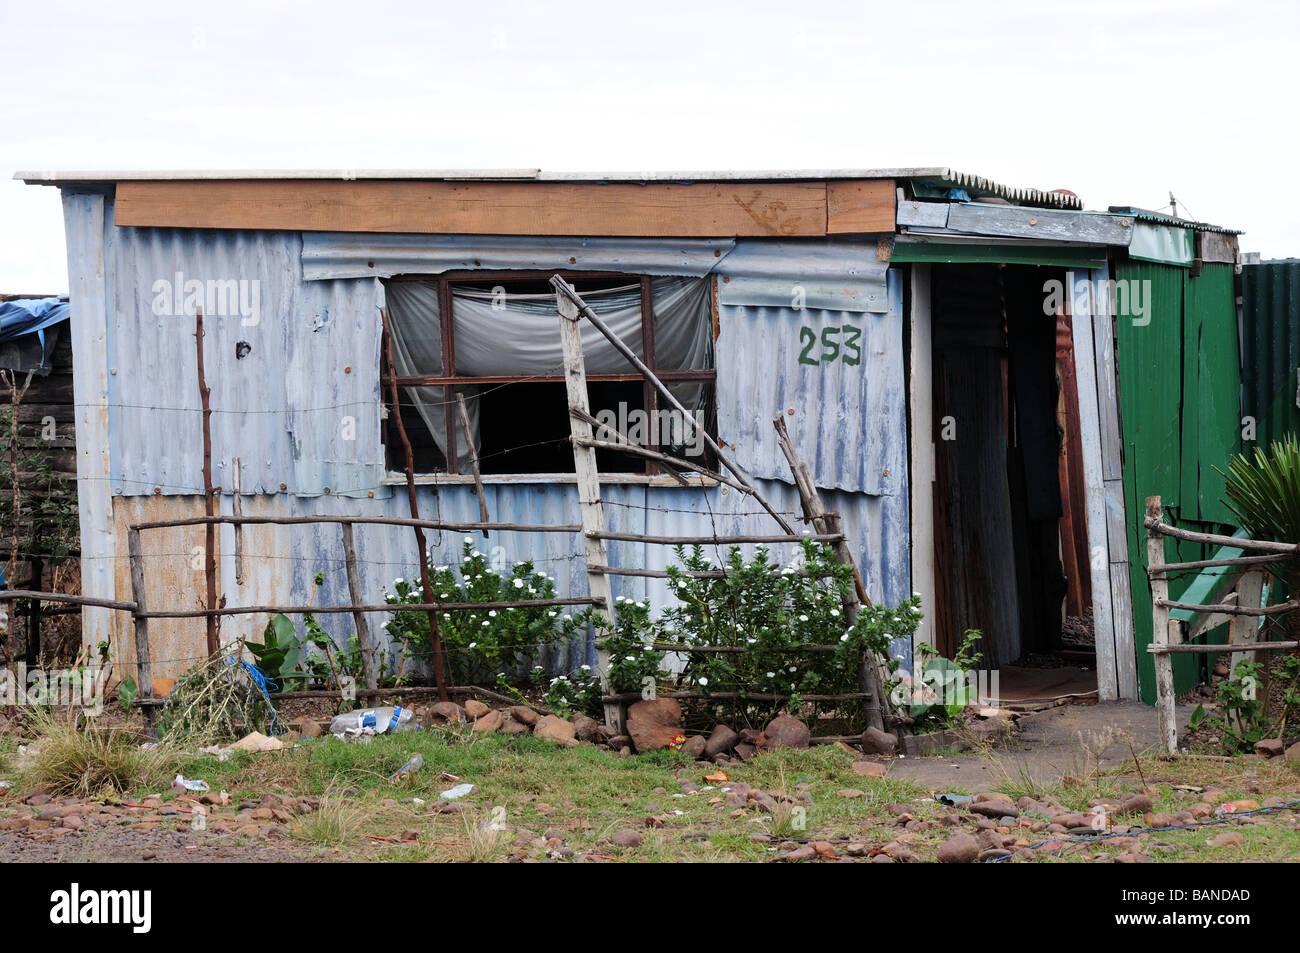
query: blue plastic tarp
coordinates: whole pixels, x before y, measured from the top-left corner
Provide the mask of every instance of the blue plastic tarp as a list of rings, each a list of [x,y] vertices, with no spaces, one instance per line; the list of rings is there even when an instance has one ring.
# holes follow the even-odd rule
[[[70,311],[69,302],[56,298],[18,299],[0,303],[0,342],[12,340],[36,332],[43,345],[45,329],[68,319]]]

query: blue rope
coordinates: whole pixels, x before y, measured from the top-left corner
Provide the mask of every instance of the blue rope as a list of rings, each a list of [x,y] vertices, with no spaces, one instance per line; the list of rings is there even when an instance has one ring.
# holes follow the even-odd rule
[[[245,660],[226,656],[225,663],[228,668],[240,668],[248,677],[252,685],[262,696],[270,709],[271,717],[268,729],[273,735],[283,733],[285,729],[278,724],[278,712],[270,697],[270,693],[279,691],[279,687],[276,681],[272,679],[255,666]]]

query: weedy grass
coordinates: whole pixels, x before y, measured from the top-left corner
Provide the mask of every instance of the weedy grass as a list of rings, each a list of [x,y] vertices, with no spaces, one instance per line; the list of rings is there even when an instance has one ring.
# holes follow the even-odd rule
[[[52,795],[90,797],[118,794],[142,785],[158,785],[162,779],[168,779],[177,762],[174,751],[165,747],[149,751],[140,748],[138,734],[134,729],[122,726],[79,725],[74,721],[39,712],[32,715],[30,725],[36,739],[30,745],[33,756],[23,778],[26,783]]]
[[[360,836],[366,820],[366,811],[352,799],[336,794],[330,794],[320,798],[319,807],[310,813],[294,817],[287,826],[290,837],[321,847],[345,847]]]

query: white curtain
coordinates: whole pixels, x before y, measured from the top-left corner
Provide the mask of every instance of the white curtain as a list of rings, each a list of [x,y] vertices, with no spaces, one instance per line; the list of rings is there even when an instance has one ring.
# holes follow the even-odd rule
[[[487,290],[480,287],[453,286],[453,334],[455,368],[457,376],[557,376],[564,370],[554,293],[510,294],[503,287]],[[712,366],[712,329],[709,278],[664,277],[652,280],[656,366],[660,370],[705,369]],[[387,298],[394,349],[394,361],[399,375],[441,374],[441,342],[436,282],[397,281],[387,284]],[[640,289],[635,282],[596,291],[584,291],[581,296],[615,333],[643,360]],[[586,371],[591,374],[631,373],[631,366],[594,326],[582,321],[581,334]],[[406,387],[403,398],[415,404],[440,450],[446,453],[442,403],[445,399],[442,388]],[[703,410],[707,388],[697,383],[678,383],[670,389],[689,411]],[[472,386],[463,388],[477,448],[480,444],[477,393]],[[467,449],[458,446],[462,473],[469,468]]]

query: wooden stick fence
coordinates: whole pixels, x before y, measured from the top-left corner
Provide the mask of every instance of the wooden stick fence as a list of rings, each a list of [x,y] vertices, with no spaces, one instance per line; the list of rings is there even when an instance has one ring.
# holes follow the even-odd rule
[[[1170,755],[1177,752],[1176,693],[1174,684],[1172,656],[1178,654],[1232,654],[1232,667],[1249,652],[1300,649],[1300,641],[1258,641],[1258,619],[1300,609],[1300,602],[1294,601],[1271,606],[1259,606],[1263,568],[1300,555],[1300,545],[1195,532],[1166,524],[1160,496],[1147,497],[1144,524],[1147,532],[1147,572],[1151,586],[1153,613],[1153,641],[1146,651],[1154,656],[1159,731],[1162,744]],[[1174,572],[1219,567],[1228,568],[1218,587],[1237,586],[1229,601],[1202,604],[1169,599],[1168,578]],[[1165,537],[1269,555],[1218,558],[1166,564],[1164,557]],[[1230,625],[1228,646],[1188,641],[1226,623]],[[1199,614],[1189,629],[1183,620],[1170,617],[1171,609]]]
[[[834,545],[841,561],[853,568],[856,589],[844,603],[849,623],[868,598],[835,513],[824,512],[806,468],[796,461],[782,422],[778,428],[800,491],[806,520],[817,532],[800,534],[765,498],[716,441],[708,442],[728,475],[671,455],[641,449],[616,432],[613,440],[597,440],[592,426],[602,426],[590,413],[579,325],[584,316],[639,370],[647,382],[692,428],[700,426],[668,389],[592,311],[569,285],[554,277],[564,354],[571,434],[582,522],[572,526],[489,521],[481,477],[475,465],[475,486],[479,496],[479,522],[420,519],[416,503],[412,448],[401,422],[399,394],[393,369],[387,313],[381,313],[392,403],[390,407],[405,454],[411,517],[351,516],[244,516],[238,504],[230,516],[215,513],[211,473],[208,390],[203,372],[202,317],[195,322],[204,434],[205,515],[131,523],[127,535],[132,597],[130,601],[27,590],[0,591],[0,601],[23,599],[107,608],[132,614],[141,707],[149,711],[164,702],[152,696],[152,663],[149,642],[149,619],[205,619],[209,656],[221,648],[212,644],[220,617],[254,614],[351,614],[357,630],[365,687],[351,694],[369,698],[383,694],[434,692],[444,700],[449,691],[470,691],[445,685],[437,612],[589,605],[614,623],[610,576],[617,575],[667,578],[667,571],[612,567],[609,563],[605,542],[628,542],[668,546],[763,544],[815,542]],[[477,602],[437,602],[428,572],[424,530],[460,532],[510,532],[582,535],[590,596],[583,597]],[[676,470],[689,470],[754,498],[778,524],[779,534],[664,536],[606,531],[595,454],[597,448],[633,452]],[[340,526],[348,581],[349,604],[332,606],[292,605],[226,606],[217,589],[215,530],[222,523],[235,527],[237,576],[243,577],[243,527],[250,525],[308,525],[334,522]],[[205,554],[206,607],[195,610],[160,609],[147,605],[142,531],[202,525],[208,543]],[[416,539],[424,602],[414,604],[366,604],[363,596],[353,529],[357,524],[411,528]],[[366,616],[376,612],[427,612],[430,621],[436,688],[380,689],[373,665],[374,642]],[[882,695],[874,661],[863,659],[861,692],[802,696],[806,701],[863,701],[870,724],[880,727],[887,700]],[[624,727],[624,703],[641,697],[639,693],[615,693],[609,681],[609,659],[602,640],[596,640],[606,723],[621,733]],[[779,702],[791,697],[760,692],[664,692],[664,697]],[[656,648],[684,654],[745,652],[740,646],[692,646],[661,642]],[[455,403],[475,463],[467,410],[459,394]],[[835,645],[790,646],[790,654],[835,652]],[[278,698],[339,697],[337,691],[279,693]],[[726,570],[682,573],[686,577],[725,578]]]

